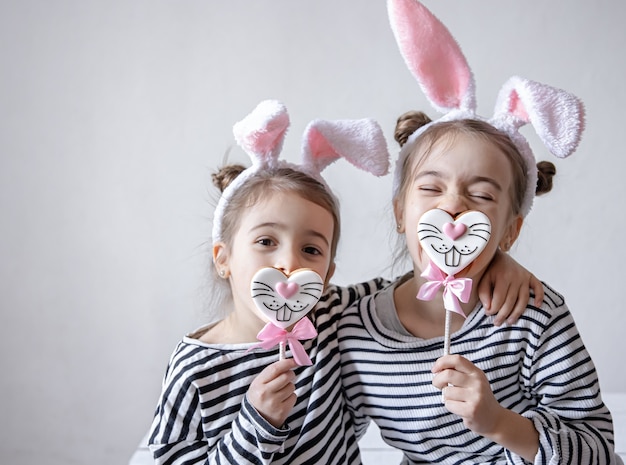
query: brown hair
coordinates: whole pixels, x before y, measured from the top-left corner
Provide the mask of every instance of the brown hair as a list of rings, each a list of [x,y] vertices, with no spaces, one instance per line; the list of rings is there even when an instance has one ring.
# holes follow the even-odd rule
[[[219,236],[225,239],[228,245],[238,228],[242,212],[265,198],[272,193],[287,192],[297,195],[320,206],[328,211],[333,216],[334,228],[333,237],[331,243],[331,261],[334,260],[340,235],[340,222],[339,207],[336,200],[323,184],[305,173],[287,167],[258,171],[248,178],[233,194],[229,200],[223,214]],[[213,184],[222,192],[246,168],[241,165],[226,165],[212,175]]]
[[[485,121],[472,119],[461,119],[437,123],[429,127],[419,136],[420,140],[410,155],[405,158],[402,168],[400,184],[397,196],[402,198],[408,186],[408,180],[412,178],[411,167],[413,171],[430,151],[435,143],[445,133],[459,134],[463,133],[476,135],[490,142],[509,158],[513,172],[513,183],[511,195],[512,207],[516,215],[520,212],[526,189],[527,180],[526,173],[526,165],[522,156],[509,136]],[[401,147],[405,144],[411,134],[432,121],[425,113],[417,111],[410,111],[400,116],[397,121],[394,137]],[[539,195],[549,192],[552,188],[552,179],[556,172],[556,167],[550,161],[537,162],[538,180],[535,192]],[[422,155],[420,160],[413,163],[414,154],[418,153],[418,145]]]

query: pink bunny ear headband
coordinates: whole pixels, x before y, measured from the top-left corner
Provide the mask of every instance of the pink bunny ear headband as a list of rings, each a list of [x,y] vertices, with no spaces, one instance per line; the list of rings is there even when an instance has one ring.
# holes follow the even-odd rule
[[[212,235],[213,242],[223,239],[220,235],[222,220],[226,206],[236,190],[242,186],[248,178],[260,171],[287,167],[304,173],[319,181],[336,198],[320,174],[328,165],[343,157],[356,167],[378,176],[387,174],[389,166],[389,155],[383,133],[378,123],[370,119],[328,121],[324,120],[315,120],[309,123],[305,130],[302,145],[302,163],[298,165],[278,159],[289,124],[289,116],[283,104],[274,100],[261,101],[253,111],[242,120],[234,125],[233,132],[237,143],[251,157],[252,165],[237,176],[224,190],[218,202],[214,216]]]
[[[582,102],[575,96],[560,89],[519,77],[512,77],[505,83],[500,91],[493,116],[488,120],[476,115],[475,88],[473,75],[458,44],[447,29],[432,13],[416,0],[388,0],[388,12],[393,32],[406,64],[434,108],[444,114],[441,118],[420,128],[411,135],[401,150],[394,174],[393,189],[394,197],[398,194],[402,165],[414,146],[416,139],[430,126],[439,122],[463,119],[476,119],[486,121],[509,136],[524,158],[527,170],[527,188],[522,206],[522,213],[525,217],[532,207],[537,181],[536,159],[525,137],[519,132],[519,128],[528,123],[532,124],[539,137],[553,155],[559,158],[564,158],[572,154],[579,142],[584,126],[584,110]]]

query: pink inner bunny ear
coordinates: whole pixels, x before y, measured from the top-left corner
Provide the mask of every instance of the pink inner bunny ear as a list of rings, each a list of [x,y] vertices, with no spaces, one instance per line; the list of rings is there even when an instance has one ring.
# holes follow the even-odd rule
[[[242,120],[234,125],[233,130],[236,142],[249,154],[254,164],[262,161],[267,163],[277,158],[280,153],[286,132],[289,126],[289,117],[286,109],[282,103],[274,100],[268,100],[260,102],[255,109]]]
[[[316,173],[320,172],[327,166],[336,160],[341,156],[335,149],[324,135],[316,126],[315,124],[310,124],[305,135],[305,144],[308,144],[308,151],[304,151],[310,155],[307,161],[306,159],[304,163],[310,165]]]
[[[513,90],[509,97],[509,105],[508,112],[526,123],[530,122],[530,117],[524,106],[524,105],[517,92],[518,91]]]
[[[410,71],[418,81],[422,89],[435,108],[444,113],[456,109],[473,111],[475,107],[474,85],[472,73],[458,44],[447,29],[432,13],[416,0],[388,0],[388,12],[391,26],[402,55]]]
[[[496,126],[500,126],[503,121],[509,121],[513,118],[512,124],[518,128],[527,123],[531,123],[539,137],[553,155],[560,158],[565,158],[574,152],[580,140],[584,126],[584,108],[582,102],[575,96],[565,91],[537,82],[512,76],[505,84],[500,92],[496,106],[493,121]]]
[[[344,158],[357,167],[378,176],[382,176],[388,172],[389,164],[389,155],[383,133],[380,127],[374,120],[367,119],[359,120],[345,120],[333,121],[317,120],[310,122],[306,129],[303,144],[303,165],[313,173],[317,175],[333,162],[340,158]]]

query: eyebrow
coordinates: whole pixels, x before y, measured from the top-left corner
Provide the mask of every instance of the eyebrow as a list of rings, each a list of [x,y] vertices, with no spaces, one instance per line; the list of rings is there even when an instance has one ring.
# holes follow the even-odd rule
[[[475,183],[484,182],[488,183],[494,186],[498,191],[502,191],[501,185],[494,179],[489,177],[481,176],[475,176],[471,178],[471,183]],[[423,171],[418,173],[415,177],[416,181],[423,177],[429,176],[433,176],[442,179],[448,178],[444,174],[439,171],[430,170],[428,171]]]
[[[253,232],[259,229],[266,228],[264,227],[274,228],[280,230],[284,230],[288,228],[282,223],[271,222],[262,223],[257,225],[250,228],[249,232]],[[331,245],[327,239],[323,234],[318,231],[311,229],[305,231],[304,235],[306,236],[308,235],[316,237],[322,240],[327,246]]]

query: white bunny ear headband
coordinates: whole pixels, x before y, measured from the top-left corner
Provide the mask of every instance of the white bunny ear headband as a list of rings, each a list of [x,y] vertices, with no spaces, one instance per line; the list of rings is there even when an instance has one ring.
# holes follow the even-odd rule
[[[287,111],[283,104],[272,99],[260,102],[257,107],[242,120],[234,125],[233,130],[236,142],[251,157],[252,165],[237,176],[224,190],[218,202],[214,215],[212,237],[214,243],[223,239],[220,235],[222,221],[225,209],[234,192],[244,184],[248,178],[260,171],[287,167],[305,173],[318,181],[336,198],[320,174],[329,165],[340,158],[344,158],[357,167],[377,176],[387,174],[389,166],[389,155],[383,133],[378,123],[370,119],[328,121],[324,120],[315,120],[309,123],[305,130],[302,145],[302,164],[293,164],[279,158],[285,136],[290,123]]]
[[[476,119],[485,121],[508,135],[521,153],[526,164],[528,182],[521,213],[526,216],[532,207],[537,183],[536,159],[525,137],[518,130],[527,123],[531,123],[539,137],[553,155],[559,158],[564,158],[572,154],[579,142],[584,126],[584,108],[582,102],[575,96],[560,89],[519,77],[512,77],[505,83],[500,91],[492,118],[488,120],[476,115],[475,88],[473,75],[459,46],[448,30],[432,13],[416,0],[388,0],[388,13],[392,29],[405,62],[433,107],[445,115],[441,118],[420,128],[412,134],[402,148],[394,173],[393,192],[394,197],[398,194],[401,170],[405,159],[413,149],[416,140],[428,127],[439,122],[463,119]]]

